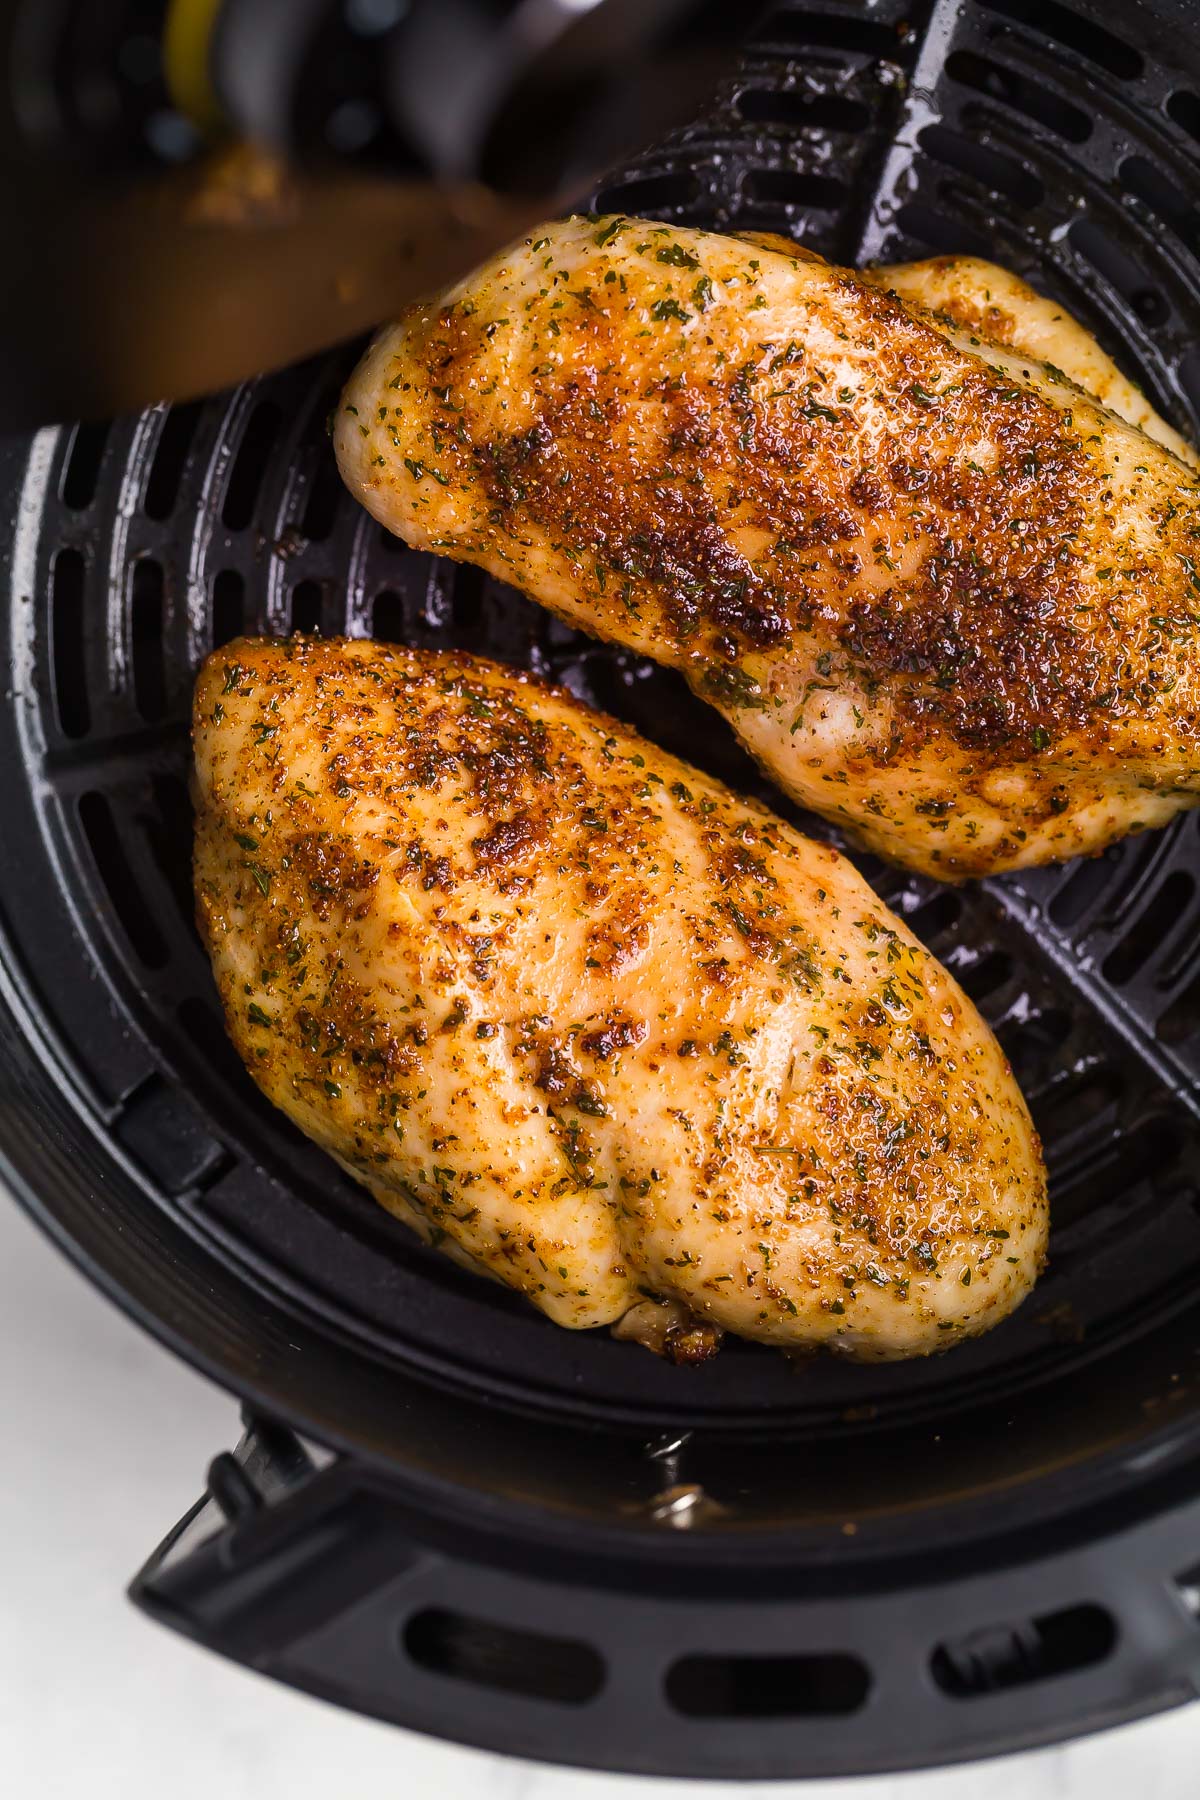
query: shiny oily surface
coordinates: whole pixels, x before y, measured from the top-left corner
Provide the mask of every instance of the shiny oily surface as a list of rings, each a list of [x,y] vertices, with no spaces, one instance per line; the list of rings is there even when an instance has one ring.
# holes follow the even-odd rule
[[[347,386],[334,434],[341,468],[356,497],[411,545],[478,563],[575,623],[676,668],[730,720],[744,745],[793,798],[851,829],[866,846],[916,869],[954,880],[1092,851],[1192,804],[1200,775],[1196,622],[1200,606],[1200,492],[1193,468],[1087,396],[1059,367],[903,304],[861,277],[780,247],[618,216],[554,222],[379,336]]]
[[[1047,1225],[1044,1172],[1030,1118],[999,1047],[966,995],[841,857],[559,689],[478,658],[357,642],[239,640],[212,654],[195,696],[197,909],[234,1041],[263,1091],[426,1242],[519,1290],[560,1325],[614,1324],[651,1296],[687,1310],[669,1329],[667,1349],[681,1360],[704,1358],[721,1330],[794,1349],[822,1345],[864,1359],[926,1354],[994,1325],[1024,1296],[1042,1263]]]

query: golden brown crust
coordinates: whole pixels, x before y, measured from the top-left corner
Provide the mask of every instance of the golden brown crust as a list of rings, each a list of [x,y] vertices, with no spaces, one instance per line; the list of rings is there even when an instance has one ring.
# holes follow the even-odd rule
[[[988,1327],[1019,1301],[1040,1267],[1046,1228],[1044,1176],[1028,1115],[996,1044],[964,994],[839,857],[561,692],[487,662],[366,643],[241,641],[213,654],[196,685],[197,910],[234,1040],[262,1089],[420,1235],[516,1288],[565,1325],[609,1324],[648,1294],[681,1304],[705,1327],[674,1345],[691,1356],[713,1347],[712,1326],[783,1344],[825,1343],[859,1356],[917,1355]]]

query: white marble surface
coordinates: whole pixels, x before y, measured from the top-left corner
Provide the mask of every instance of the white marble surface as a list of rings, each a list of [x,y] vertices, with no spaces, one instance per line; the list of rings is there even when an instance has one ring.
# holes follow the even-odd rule
[[[140,1618],[122,1597],[124,1583],[160,1535],[195,1498],[207,1458],[238,1435],[235,1404],[171,1358],[93,1293],[4,1196],[0,1194],[0,1441],[5,1446],[0,1498],[0,1793],[15,1800],[267,1800],[337,1800],[356,1794],[435,1800],[722,1800],[747,1788],[566,1773],[451,1747],[344,1714],[215,1660]],[[937,1774],[843,1782],[778,1784],[763,1792],[814,1800],[1116,1800],[1192,1800],[1200,1791],[1200,1705],[1078,1745]]]

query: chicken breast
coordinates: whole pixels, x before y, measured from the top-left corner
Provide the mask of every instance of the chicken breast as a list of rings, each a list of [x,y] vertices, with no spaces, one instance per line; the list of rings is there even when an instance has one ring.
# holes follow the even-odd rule
[[[1127,831],[1164,822],[1200,793],[1200,484],[1175,454],[1087,397],[1062,371],[904,304],[870,281],[782,248],[621,218],[575,218],[548,227],[379,336],[350,381],[334,428],[338,460],[352,491],[407,542],[480,564],[574,623],[679,669],[787,792],[895,861],[952,880],[1097,850]]]
[[[1036,1136],[1002,1053],[967,997],[841,858],[559,690],[470,657],[349,642],[242,640],[212,654],[195,688],[196,906],[233,1039],[262,1090],[421,1238],[517,1290],[562,1326],[599,1326],[646,1314],[646,1296],[666,1304],[667,1344],[681,1358],[706,1354],[723,1329],[786,1347],[826,1345],[864,1359],[922,1355],[987,1329],[1018,1304],[1039,1272],[1047,1231],[1045,1183]]]

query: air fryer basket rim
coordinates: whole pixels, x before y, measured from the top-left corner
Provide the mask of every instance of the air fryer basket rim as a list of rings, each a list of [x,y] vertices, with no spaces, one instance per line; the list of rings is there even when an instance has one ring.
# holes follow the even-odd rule
[[[11,1113],[0,1156],[16,1197],[94,1282],[171,1349],[265,1414],[343,1453],[338,1480],[392,1495],[410,1536],[438,1517],[461,1523],[469,1554],[445,1578],[469,1596],[471,1557],[503,1569],[540,1547],[576,1596],[658,1581],[787,1593],[800,1631],[804,1600],[835,1592],[866,1632],[869,1606],[931,1586],[983,1583],[970,1624],[1005,1619],[1004,1582],[1036,1556],[1069,1613],[1072,1569],[1121,1624],[1101,1674],[1064,1673],[1044,1711],[1044,1739],[1110,1719],[1122,1681],[1134,1712],[1184,1697],[1200,1656],[1200,1634],[1181,1599],[1200,1482],[1200,948],[1200,813],[1092,862],[950,892],[869,865],[868,874],[979,1001],[1018,1070],[1050,1150],[1055,1219],[1052,1267],[1034,1299],[989,1338],[923,1365],[865,1371],[827,1362],[803,1371],[735,1346],[702,1372],[672,1370],[594,1333],[581,1343],[412,1247],[255,1096],[221,1035],[189,913],[185,706],[198,657],[237,629],[324,628],[473,647],[551,672],[737,784],[755,780],[726,738],[665,675],[582,639],[476,573],[391,547],[336,487],[321,424],[347,360],[336,353],[202,403],[0,446],[0,507],[17,529],[0,554],[13,664],[13,703],[0,714],[0,759],[13,774],[0,804],[0,1073]],[[1197,432],[1200,389],[1194,327],[1200,272],[1190,238],[1200,125],[1200,43],[1186,3],[1140,0],[1115,18],[1102,2],[781,0],[707,118],[609,179],[596,207],[790,231],[840,261],[983,247],[1084,314],[1177,423]],[[986,1700],[907,1759],[898,1735],[869,1725],[856,1767],[896,1767],[1014,1745],[1022,1689]],[[515,1704],[478,1727],[495,1746],[572,1760],[571,1737]],[[739,1724],[729,1774],[799,1773],[798,1752],[772,1733],[768,1769]],[[681,1737],[656,1713],[645,1770],[696,1774]],[[580,1760],[602,1766],[620,1753],[588,1728]],[[847,1772],[824,1737],[804,1772]],[[702,1500],[681,1532],[675,1489]],[[436,1728],[455,1736],[451,1712],[428,1698]],[[290,1661],[274,1672],[327,1692]]]

